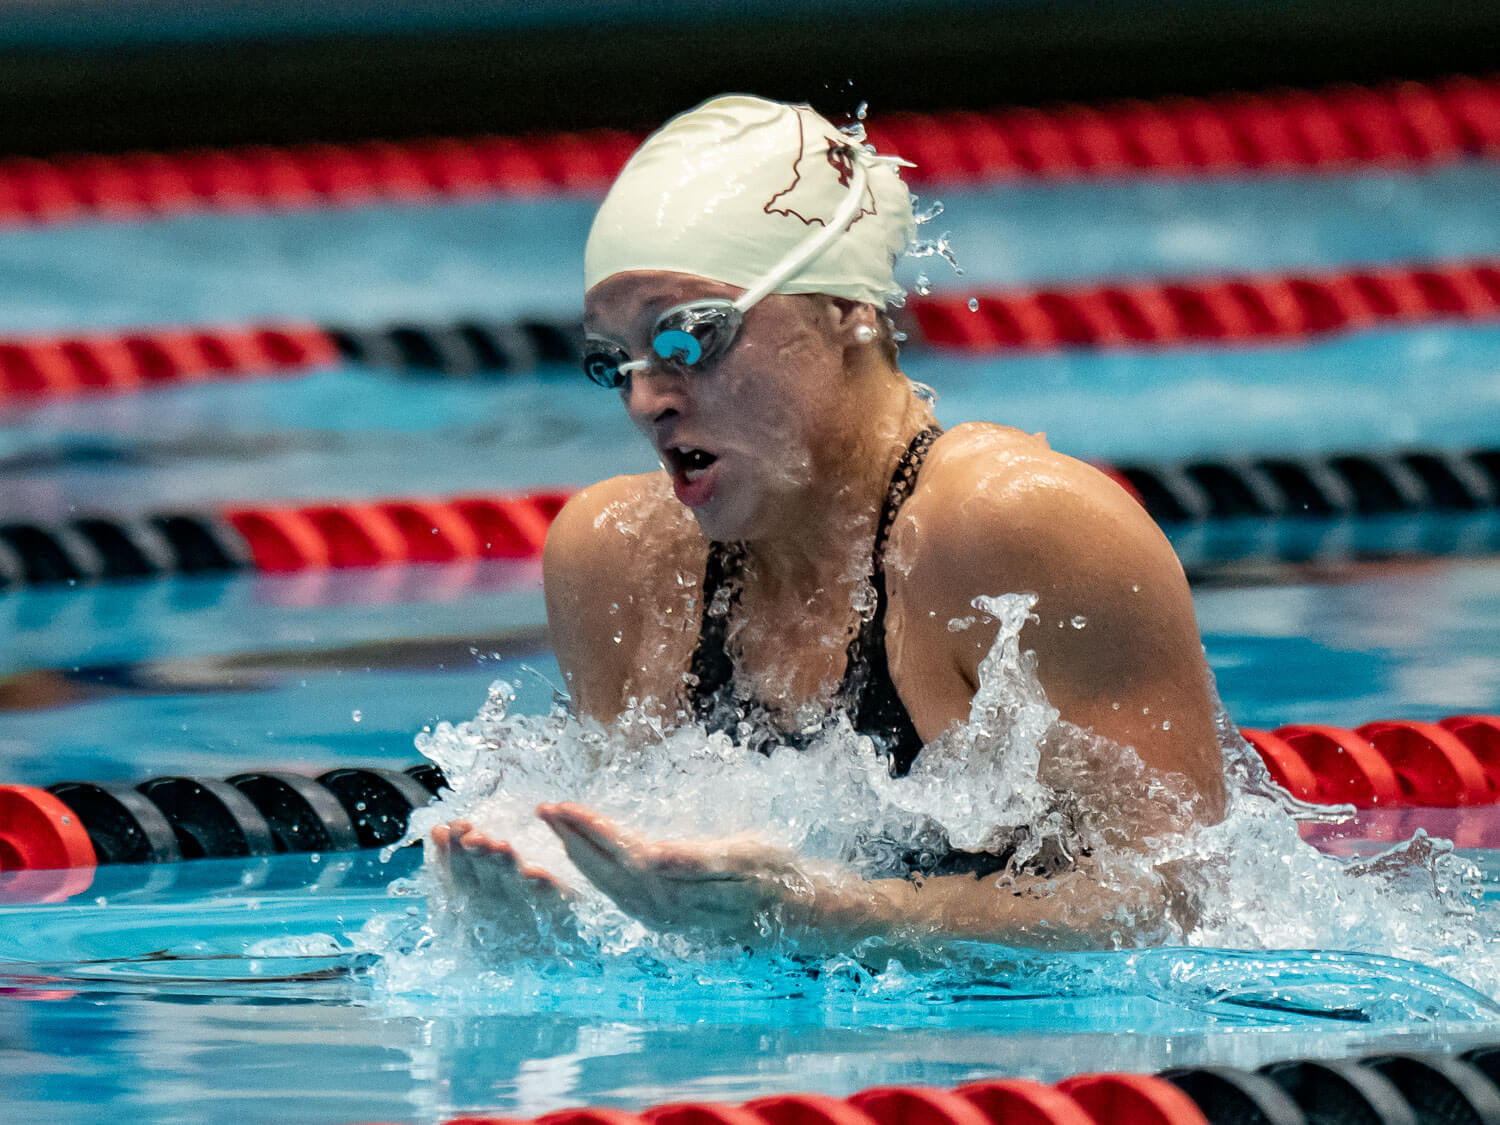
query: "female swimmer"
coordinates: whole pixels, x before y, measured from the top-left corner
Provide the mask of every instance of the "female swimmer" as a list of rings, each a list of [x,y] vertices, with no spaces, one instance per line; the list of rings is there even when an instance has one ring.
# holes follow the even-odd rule
[[[911,200],[893,159],[875,155],[806,107],[724,96],[676,118],[646,141],[623,170],[597,215],[586,250],[586,374],[618,392],[630,418],[653,445],[664,471],[609,479],[577,494],[559,515],[546,542],[545,581],[550,634],[577,713],[609,723],[631,708],[728,731],[751,746],[798,745],[840,710],[905,774],[925,745],[968,716],[996,625],[975,613],[973,598],[1021,590],[1036,595],[1035,618],[1021,633],[1048,699],[1068,722],[1136,750],[1160,796],[1132,801],[1117,831],[1142,850],[1154,834],[1219,820],[1226,800],[1212,693],[1187,583],[1168,542],[1137,502],[1096,469],[1051,450],[1043,437],[984,422],[938,430],[928,401],[900,370],[885,304],[900,292],[891,271],[913,230]],[[902,941],[947,936],[1064,947],[1107,945],[1126,919],[1159,923],[1170,912],[1173,882],[1160,871],[1137,880],[1104,879],[1083,854],[1058,870],[1008,870],[1004,857],[973,856],[876,878],[821,868],[753,840],[664,842],[640,838],[579,805],[543,805],[537,813],[560,837],[576,869],[627,913],[660,930],[689,929],[748,943],[772,927],[795,935],[801,947],[840,951],[870,936]],[[432,832],[443,876],[499,922],[522,929],[565,917],[573,891],[464,820]],[[1088,769],[1045,753],[1041,775],[1060,791],[1089,784]]]

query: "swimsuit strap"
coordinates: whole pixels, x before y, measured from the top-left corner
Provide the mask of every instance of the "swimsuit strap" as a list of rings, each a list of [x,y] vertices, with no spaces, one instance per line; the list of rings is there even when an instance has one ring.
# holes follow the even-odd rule
[[[915,487],[917,476],[930,448],[943,431],[934,424],[916,434],[895,466],[877,526],[870,579],[877,600],[873,614],[864,621],[849,646],[845,675],[835,698],[838,704],[849,711],[856,731],[877,736],[891,757],[893,775],[905,775],[922,744],[894,686],[888,666],[884,634],[888,597],[885,580],[884,556],[895,518]],[[727,650],[729,617],[739,595],[739,580],[745,557],[744,544],[710,542],[703,585],[704,605],[698,644],[690,664],[692,681],[688,694],[696,718],[711,725],[723,719],[725,705],[732,704],[733,662]]]
[[[940,426],[933,425],[924,429],[914,436],[894,469],[876,532],[873,576],[883,586],[884,556],[892,526],[899,511],[914,489],[917,477],[931,447],[943,432]]]
[[[915,487],[917,477],[929,451],[943,430],[935,424],[920,431],[912,440],[894,470],[877,529],[870,581],[876,597],[874,613],[864,622],[849,647],[845,676],[838,694],[857,731],[879,736],[890,758],[892,776],[905,776],[923,744],[893,682],[889,667],[885,636],[885,620],[889,603],[884,564],[885,553],[895,518]]]
[[[699,721],[708,722],[731,684],[734,667],[727,647],[730,610],[738,603],[740,589],[739,580],[746,551],[741,543],[710,542],[703,584],[703,604],[699,640],[691,661],[688,698]]]

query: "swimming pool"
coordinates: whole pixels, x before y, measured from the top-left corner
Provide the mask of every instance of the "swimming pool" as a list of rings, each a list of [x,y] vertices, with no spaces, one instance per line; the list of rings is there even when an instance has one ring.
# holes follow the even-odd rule
[[[421,895],[386,890],[417,861],[407,850],[384,865],[370,852],[97,869],[89,886],[63,902],[0,905],[1,1070],[9,1106],[53,1121],[94,1120],[103,1104],[124,1121],[439,1121],[470,1109],[525,1116],[577,1103],[636,1106],[689,1097],[734,1101],[777,1090],[849,1091],[886,1082],[946,1085],[1005,1073],[1052,1081],[1082,1070],[1150,1070],[1202,1061],[1247,1067],[1276,1059],[1493,1042],[1500,1034],[1495,980],[1468,988],[1440,970],[1365,954],[1162,949],[1052,959],[970,950],[956,972],[913,973],[850,962],[821,968],[731,956],[679,958],[626,954],[553,963],[490,963],[420,942]],[[180,576],[143,582],[13,589],[0,602],[11,643],[0,660],[0,749],[9,783],[61,781],[416,762],[415,732],[474,716],[495,678],[517,683],[516,713],[544,714],[555,692],[535,563],[520,561],[274,575]],[[414,380],[348,364],[295,379],[198,385],[8,408],[0,423],[0,517],[59,521],[81,511],[136,512],[235,501],[421,495],[575,485],[651,465],[612,398],[560,368],[499,380]],[[564,196],[286,214],[202,215],[15,229],[0,233],[0,335],[131,325],[295,317],[364,325],[388,319],[576,315],[575,270],[591,203]],[[989,417],[1040,430],[1069,453],[1112,461],[1494,444],[1500,333],[1491,323],[1389,327],[1305,343],[963,357],[913,349],[907,371],[938,389],[943,422]],[[1337,266],[1500,254],[1493,162],[1400,171],[1001,185],[943,193],[965,277],[921,264],[938,288]],[[1228,710],[1242,726],[1430,717],[1500,710],[1500,565],[1482,556],[1374,559],[1224,574],[1195,593],[1206,646]],[[1476,847],[1478,927],[1500,912],[1500,857]]]

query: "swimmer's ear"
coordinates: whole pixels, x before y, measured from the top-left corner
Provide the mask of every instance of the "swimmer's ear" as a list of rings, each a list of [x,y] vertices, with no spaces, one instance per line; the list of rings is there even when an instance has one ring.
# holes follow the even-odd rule
[[[868,303],[835,296],[829,298],[835,330],[846,347],[865,347],[876,338],[881,328],[881,313],[875,306]]]

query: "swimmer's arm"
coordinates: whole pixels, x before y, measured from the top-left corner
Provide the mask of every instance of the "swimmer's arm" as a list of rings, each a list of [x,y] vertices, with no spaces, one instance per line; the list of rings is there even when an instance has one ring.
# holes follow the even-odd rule
[[[1164,872],[1116,874],[1105,884],[1098,873],[1081,866],[1054,877],[1018,876],[1001,884],[998,877],[942,876],[917,882],[897,879],[864,880],[850,875],[815,877],[810,901],[804,900],[800,944],[827,952],[846,951],[874,938],[898,951],[931,952],[946,940],[983,941],[1018,947],[1066,951],[1114,948],[1118,939],[1128,944],[1167,937],[1169,918],[1185,929],[1192,925],[1181,889]],[[793,917],[800,908],[791,903]]]
[[[1161,774],[1177,774],[1199,798],[1196,818],[1212,823],[1222,815],[1223,785],[1209,676],[1186,579],[1167,539],[1136,501],[1115,483],[1086,464],[1056,453],[1039,440],[1011,451],[1008,461],[960,445],[940,463],[924,506],[913,511],[911,524],[898,521],[892,551],[913,560],[901,583],[903,672],[897,684],[925,740],[967,716],[967,705],[979,685],[978,670],[996,635],[995,625],[980,618],[970,603],[977,594],[1035,593],[1037,621],[1022,629],[1021,648],[1037,654],[1037,673],[1047,696],[1065,720],[1135,748],[1144,762]],[[967,629],[949,629],[954,620],[975,622]],[[1066,787],[1067,777],[1044,779]]]
[[[867,880],[848,870],[808,860],[750,838],[689,841],[653,841],[621,828],[595,811],[575,804],[541,805],[537,814],[557,833],[576,868],[625,912],[655,929],[670,932],[708,932],[721,939],[755,946],[785,935],[804,953],[822,956],[849,953],[862,943],[877,940],[894,953],[937,954],[944,940],[973,940],[1049,949],[1112,948],[1117,933],[1127,942],[1164,938],[1169,915],[1184,929],[1188,928],[1165,864],[1150,872],[1120,864],[1107,878],[1087,860],[1056,877],[1020,876],[1002,885],[997,877],[944,876],[917,882],[891,879]]]
[[[549,529],[543,559],[545,596],[550,643],[562,672],[575,713],[608,723],[621,714],[623,690],[629,671],[629,656],[636,648],[638,632],[629,609],[635,597],[628,584],[634,568],[621,555],[618,530],[606,517],[611,506],[630,501],[631,478],[613,478],[578,492],[559,512]]]

